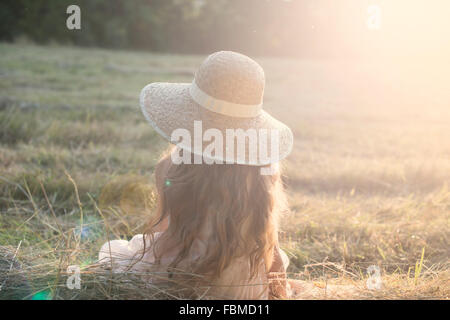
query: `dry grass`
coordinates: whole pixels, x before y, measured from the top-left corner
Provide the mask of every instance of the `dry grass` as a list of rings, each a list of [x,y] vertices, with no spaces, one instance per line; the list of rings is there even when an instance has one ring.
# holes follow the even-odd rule
[[[265,99],[266,109],[291,126],[295,137],[294,151],[286,162],[286,179],[292,212],[283,219],[282,245],[292,261],[288,271],[298,298],[345,299],[450,299],[450,192],[448,188],[450,180],[450,93],[443,80],[450,68],[445,64],[439,68],[407,61],[386,62],[258,59],[266,71],[267,84]],[[9,285],[16,297],[32,297],[36,299],[125,298],[175,298],[160,288],[149,288],[137,278],[130,275],[114,277],[95,268],[98,249],[109,238],[128,238],[142,230],[144,223],[153,210],[154,198],[152,172],[160,153],[167,145],[145,122],[138,109],[138,93],[145,84],[154,81],[188,81],[203,57],[158,55],[143,53],[0,44],[0,242],[4,260],[0,259],[0,284],[8,278],[20,283]],[[82,290],[68,290],[65,286],[68,265],[80,265],[82,272]],[[380,267],[382,284],[380,290],[369,290],[366,285],[367,269],[371,264]],[[4,286],[0,297],[9,298]]]

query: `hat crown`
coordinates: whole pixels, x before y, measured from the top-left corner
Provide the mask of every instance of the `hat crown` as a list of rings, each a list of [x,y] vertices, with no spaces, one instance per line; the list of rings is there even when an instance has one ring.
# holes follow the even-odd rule
[[[195,75],[195,82],[199,88],[212,97],[232,103],[254,105],[262,103],[265,81],[264,71],[258,63],[245,55],[230,51],[221,51],[212,54],[206,58],[200,66]]]

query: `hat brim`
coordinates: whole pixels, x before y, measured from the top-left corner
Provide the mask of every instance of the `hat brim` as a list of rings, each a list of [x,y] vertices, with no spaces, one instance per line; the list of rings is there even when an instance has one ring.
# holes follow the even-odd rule
[[[269,159],[262,159],[257,155],[253,157],[247,153],[252,151],[246,150],[245,155],[240,155],[236,151],[232,159],[226,157],[226,152],[220,157],[213,156],[208,158],[223,162],[258,166],[267,165],[281,160],[291,153],[293,142],[293,137],[292,132],[289,127],[279,121],[263,110],[258,116],[250,118],[244,118],[232,117],[211,111],[197,104],[191,97],[189,91],[190,83],[151,83],[143,88],[140,95],[140,103],[141,109],[146,119],[158,133],[170,142],[185,150],[198,155],[203,156],[202,152],[198,153],[192,146],[193,140],[189,141],[183,140],[175,142],[172,138],[172,133],[178,129],[186,129],[194,138],[194,121],[201,121],[203,134],[207,129],[218,129],[222,134],[224,147],[226,142],[226,129],[241,129],[245,131],[249,129],[266,129],[269,131],[274,129],[278,131],[278,155]],[[270,144],[267,151],[270,155]]]

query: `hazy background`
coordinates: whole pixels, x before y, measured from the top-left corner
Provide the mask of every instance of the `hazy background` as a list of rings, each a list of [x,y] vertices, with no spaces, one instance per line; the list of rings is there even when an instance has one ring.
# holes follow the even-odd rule
[[[65,278],[58,275],[66,265],[77,264],[87,268],[95,262],[99,248],[109,238],[127,239],[142,231],[148,216],[154,212],[155,193],[151,175],[161,153],[168,145],[146,122],[140,112],[138,102],[140,90],[150,82],[191,82],[194,72],[207,54],[219,50],[235,50],[251,56],[264,67],[266,78],[264,109],[291,127],[294,134],[294,150],[285,162],[285,177],[291,213],[284,218],[280,237],[282,247],[290,257],[289,277],[304,280],[315,290],[305,290],[300,297],[315,298],[450,298],[450,1],[374,0],[294,0],[290,1],[240,0],[191,1],[177,0],[94,0],[84,1],[2,0],[0,6],[0,252],[6,248],[31,265],[32,296],[38,298],[152,298],[152,294],[141,288],[120,293],[97,289],[98,277],[84,285],[94,290],[63,293]],[[367,269],[371,265],[380,266],[383,282],[382,290],[371,291],[366,289]],[[66,8],[71,3],[81,7],[81,30],[68,30]],[[367,25],[369,4],[378,4],[381,9],[380,29],[372,30]],[[328,283],[349,285],[359,291],[326,292]]]
[[[0,40],[11,40],[24,35],[37,42],[44,44],[53,42],[86,46],[135,49],[145,49],[154,51],[178,53],[208,53],[224,49],[233,50],[253,55],[299,57],[303,58],[332,57],[346,58],[366,56],[375,57],[448,57],[450,53],[450,30],[449,26],[450,4],[445,0],[246,0],[134,0],[130,1],[112,0],[3,0],[0,5]],[[72,31],[65,28],[65,9],[71,4],[78,4],[82,9],[82,30]],[[368,6],[376,4],[382,9],[382,20],[381,29],[375,32],[367,28]]]

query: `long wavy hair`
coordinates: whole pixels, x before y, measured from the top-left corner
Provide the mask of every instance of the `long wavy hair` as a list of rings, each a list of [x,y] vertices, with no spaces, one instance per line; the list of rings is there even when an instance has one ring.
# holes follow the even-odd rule
[[[171,148],[162,156],[155,169],[155,180],[158,197],[157,213],[150,223],[145,235],[153,237],[158,226],[169,219],[168,228],[156,239],[152,248],[156,263],[161,263],[165,253],[175,253],[175,257],[166,267],[174,271],[182,264],[185,271],[197,275],[208,281],[214,281],[237,257],[248,257],[250,265],[249,279],[257,275],[260,264],[265,263],[266,270],[270,269],[273,258],[273,251],[278,241],[278,222],[280,213],[286,209],[286,199],[282,184],[280,168],[274,175],[261,175],[260,167],[232,164],[173,164],[170,154],[175,150]],[[183,262],[188,261],[191,247],[203,228],[211,228],[208,234],[206,254],[195,261]]]

